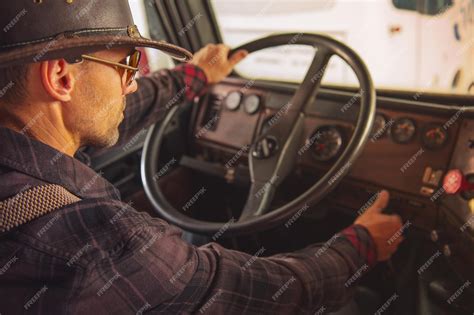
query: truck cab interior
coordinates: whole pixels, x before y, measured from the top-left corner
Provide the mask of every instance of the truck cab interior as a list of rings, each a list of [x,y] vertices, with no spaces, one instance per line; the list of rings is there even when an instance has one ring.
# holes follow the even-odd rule
[[[216,241],[226,247],[253,254],[265,247],[264,256],[296,250],[316,242],[326,242],[370,206],[381,189],[389,190],[392,199],[386,211],[402,216],[404,241],[391,260],[380,264],[358,283],[354,301],[358,314],[474,314],[474,76],[474,2],[458,0],[442,1],[418,0],[345,1],[265,0],[135,0],[130,2],[139,28],[152,38],[162,38],[195,52],[209,43],[225,43],[234,49],[245,48],[251,53],[226,80],[207,88],[203,96],[171,108],[164,120],[141,132],[127,145],[93,156],[92,165],[120,190],[124,200],[132,203],[135,208],[166,220],[182,228],[188,242],[198,245]],[[142,75],[176,65],[163,55],[148,52],[142,66]]]

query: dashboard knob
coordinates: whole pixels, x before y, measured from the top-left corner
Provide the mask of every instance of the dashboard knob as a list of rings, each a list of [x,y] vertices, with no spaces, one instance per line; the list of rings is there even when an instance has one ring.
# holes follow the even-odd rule
[[[440,240],[440,236],[438,231],[437,230],[433,230],[432,232],[431,230],[430,237],[433,242],[438,242]]]
[[[452,253],[450,245],[446,245],[448,244],[444,245],[442,249],[444,256],[449,257],[453,254]]]
[[[256,144],[256,148],[255,149],[252,153],[253,156],[258,159],[265,159],[271,157],[278,149],[278,144],[277,139],[271,136],[266,136]]]
[[[474,191],[474,184],[458,169],[454,169],[447,172],[444,178],[443,183],[443,188],[447,194],[452,194],[450,195],[466,192],[470,192]]]

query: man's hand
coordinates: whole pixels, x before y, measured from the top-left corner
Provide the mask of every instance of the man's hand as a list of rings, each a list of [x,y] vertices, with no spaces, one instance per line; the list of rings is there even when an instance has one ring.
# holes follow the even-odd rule
[[[231,48],[223,44],[213,45],[215,44],[209,44],[194,54],[194,58],[190,63],[200,67],[206,75],[209,84],[217,83],[229,75],[232,71],[235,65],[248,55],[248,52],[244,50],[240,50],[235,53],[229,58],[228,55]]]
[[[382,213],[382,210],[387,206],[389,199],[389,193],[386,191],[381,191],[376,200],[371,207],[366,210],[354,223],[365,227],[369,232],[375,244],[377,252],[377,261],[383,261],[388,260],[397,249],[403,238],[401,235],[396,235],[402,227],[402,223],[401,218],[397,215],[387,215]]]

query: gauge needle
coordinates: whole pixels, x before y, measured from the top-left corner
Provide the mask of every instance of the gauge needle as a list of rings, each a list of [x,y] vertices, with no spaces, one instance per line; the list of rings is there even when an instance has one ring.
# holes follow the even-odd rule
[[[428,137],[433,138],[436,136],[436,132],[438,131],[434,130],[430,130],[427,134]]]

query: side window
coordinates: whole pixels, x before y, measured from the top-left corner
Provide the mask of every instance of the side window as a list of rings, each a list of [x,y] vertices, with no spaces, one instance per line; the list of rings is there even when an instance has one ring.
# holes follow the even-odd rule
[[[393,3],[396,8],[400,9],[416,11],[417,9],[417,0],[393,0]]]
[[[454,4],[452,0],[392,0],[394,6],[399,9],[406,10],[416,11],[422,14],[429,15],[437,15],[442,13]]]
[[[451,0],[432,0],[428,1],[425,1],[425,7],[424,5],[425,13],[425,14],[432,15],[437,15],[442,13],[447,10],[447,9],[453,5],[453,1]]]
[[[129,0],[129,3],[135,23],[138,27],[142,35],[147,38],[151,37],[158,40],[165,38],[160,24],[156,23],[159,21],[153,2],[148,0]],[[146,74],[165,68],[170,68],[174,66],[172,59],[167,55],[159,51],[152,49],[145,49],[146,57],[148,58],[143,58],[142,64],[140,66],[142,74]]]

